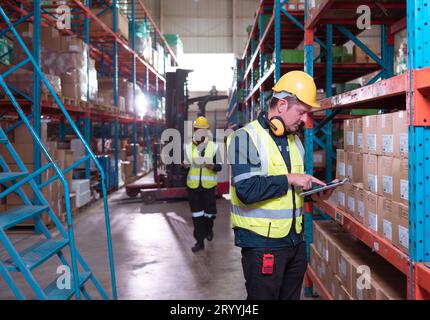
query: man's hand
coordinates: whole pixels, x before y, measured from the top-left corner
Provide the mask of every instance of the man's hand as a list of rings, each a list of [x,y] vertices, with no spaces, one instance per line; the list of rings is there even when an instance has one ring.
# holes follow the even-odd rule
[[[190,168],[190,164],[186,161],[185,160],[182,164],[182,167],[185,169],[189,169]]]
[[[335,188],[331,188],[333,189],[325,190],[324,191],[311,195],[311,196],[313,200],[319,202],[317,201],[321,201],[328,200],[331,196],[332,194],[335,190]],[[340,182],[338,181],[340,180],[336,179],[331,182],[333,183]]]
[[[205,167],[210,170],[213,170],[214,166],[213,164],[206,164]]]
[[[289,185],[296,187],[299,189],[307,190],[312,188],[312,184],[314,183],[318,184],[322,186],[325,186],[326,184],[318,179],[310,175],[306,174],[287,174],[288,181]]]

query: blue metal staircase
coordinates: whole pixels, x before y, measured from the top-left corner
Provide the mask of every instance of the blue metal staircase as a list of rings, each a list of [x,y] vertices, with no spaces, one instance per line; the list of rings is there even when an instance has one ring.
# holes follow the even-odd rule
[[[103,299],[109,299],[108,295],[76,248],[70,202],[70,191],[64,174],[88,160],[93,160],[101,176],[101,181],[107,237],[107,243],[110,267],[112,298],[117,299],[116,282],[107,198],[105,174],[93,153],[70,116],[39,67],[35,60],[0,5],[0,15],[27,56],[25,60],[0,75],[0,85],[10,100],[21,120],[18,124],[7,129],[0,127],[0,142],[15,161],[20,172],[12,172],[3,157],[5,155],[0,155],[0,185],[4,186],[0,194],[0,200],[13,193],[17,195],[22,199],[23,205],[4,212],[0,212],[0,242],[6,250],[10,258],[4,261],[0,259],[0,274],[10,288],[17,299],[26,299],[11,274],[20,272],[34,292],[37,299],[59,300],[75,298],[80,300],[82,295],[87,299],[91,299],[85,287],[90,280]],[[30,121],[21,108],[5,79],[10,74],[28,63],[33,64],[34,72],[39,74],[41,80],[47,88],[77,137],[82,143],[86,151],[86,156],[66,169],[61,171],[36,132]],[[34,144],[38,145],[47,163],[33,172],[29,172],[7,137],[7,133],[17,127],[17,125],[26,125],[34,140]],[[53,279],[52,283],[43,288],[31,272],[55,256],[59,258],[61,266],[67,266],[71,272],[71,281],[70,286],[58,286],[58,279]],[[34,219],[36,229],[40,232],[44,239],[21,251],[17,250],[6,231],[29,219]],[[66,227],[63,226],[55,213],[40,190],[57,179],[60,180],[64,188],[66,215]],[[59,231],[60,237],[53,240],[52,235],[41,219],[41,214],[48,214],[55,227]],[[41,173],[51,169],[55,172],[55,176],[41,183],[36,179]],[[23,191],[24,184],[30,186],[34,193],[34,199],[30,199]],[[67,249],[70,253],[70,259],[62,252]]]

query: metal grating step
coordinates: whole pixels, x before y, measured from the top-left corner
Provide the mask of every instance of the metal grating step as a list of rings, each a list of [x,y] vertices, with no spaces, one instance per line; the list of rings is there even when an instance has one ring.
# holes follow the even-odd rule
[[[50,284],[44,290],[48,298],[48,300],[68,300],[75,294],[75,290],[72,288],[70,289],[59,289],[57,284],[57,280],[55,280]],[[79,282],[81,288],[89,278],[90,278],[91,274],[90,272],[82,272],[80,273],[79,274]],[[71,283],[73,288],[73,277],[73,275],[71,278]]]
[[[10,228],[31,218],[45,211],[50,207],[47,206],[24,206],[16,208],[0,213],[0,228],[5,230]]]
[[[28,175],[28,173],[24,172],[1,172],[0,175],[0,183],[8,182],[11,181],[16,180],[20,178],[24,177]]]
[[[19,253],[28,269],[33,270],[51,257],[62,249],[69,243],[68,240],[61,240],[45,239],[35,244]],[[20,271],[13,260],[9,259],[4,263],[7,268],[10,272],[18,272]]]

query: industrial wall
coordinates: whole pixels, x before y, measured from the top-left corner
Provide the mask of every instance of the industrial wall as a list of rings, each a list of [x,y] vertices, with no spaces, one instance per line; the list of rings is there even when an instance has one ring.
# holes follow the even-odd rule
[[[248,25],[252,24],[254,20],[254,15],[257,9],[259,0],[144,0],[145,4],[163,33],[174,33],[179,34],[183,42],[185,53],[234,53],[241,56],[247,39],[246,29]]]

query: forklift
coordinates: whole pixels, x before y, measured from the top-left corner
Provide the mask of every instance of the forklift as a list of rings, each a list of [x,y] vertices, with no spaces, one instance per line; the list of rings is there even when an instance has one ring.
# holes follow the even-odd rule
[[[188,193],[186,185],[187,170],[183,168],[181,164],[172,164],[164,165],[161,160],[161,151],[163,146],[159,142],[154,144],[153,157],[153,171],[154,183],[147,184],[136,182],[126,186],[126,194],[130,197],[134,198],[140,194],[145,204],[150,204],[161,200],[165,201],[183,199],[187,198]],[[174,72],[168,72],[166,75],[166,127],[175,129],[180,132],[182,145],[184,140],[184,124],[188,119],[188,110],[190,105],[198,103],[198,116],[205,116],[206,112],[206,106],[209,102],[223,100],[227,100],[229,96],[223,95],[218,95],[216,90],[212,89],[209,95],[201,96],[189,99],[188,94],[188,88],[187,84],[188,74],[193,70],[178,69]],[[184,151],[181,147],[181,159],[183,162],[184,156]],[[217,188],[217,195],[221,197],[221,191]]]

